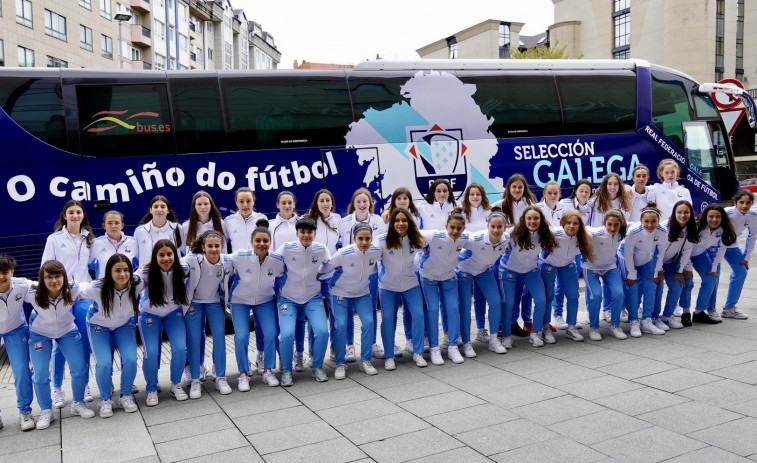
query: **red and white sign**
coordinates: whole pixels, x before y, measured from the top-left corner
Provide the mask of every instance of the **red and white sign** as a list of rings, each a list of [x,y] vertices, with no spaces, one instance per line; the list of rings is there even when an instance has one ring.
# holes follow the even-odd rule
[[[731,136],[736,127],[746,112],[746,108],[742,103],[741,99],[724,92],[711,92],[711,97],[720,112],[723,121],[728,131],[728,135]],[[744,90],[743,84],[737,79],[724,79],[718,82],[720,84],[732,84]]]

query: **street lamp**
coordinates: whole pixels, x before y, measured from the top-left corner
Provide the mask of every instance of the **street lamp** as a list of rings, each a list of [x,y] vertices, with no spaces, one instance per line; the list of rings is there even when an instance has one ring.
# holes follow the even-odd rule
[[[119,65],[121,69],[123,68],[122,49],[122,25],[123,21],[127,21],[131,20],[132,16],[128,11],[124,11],[116,14],[114,17],[119,23],[118,32],[118,47]]]

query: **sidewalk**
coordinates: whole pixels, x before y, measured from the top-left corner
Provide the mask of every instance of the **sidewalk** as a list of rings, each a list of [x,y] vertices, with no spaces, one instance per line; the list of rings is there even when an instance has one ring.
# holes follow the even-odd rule
[[[603,341],[575,343],[557,332],[558,344],[536,349],[520,338],[505,356],[489,352],[484,344],[474,343],[478,357],[456,366],[447,360],[443,367],[416,368],[407,352],[399,359],[396,372],[385,372],[382,361],[373,361],[380,374],[369,378],[350,363],[346,381],[333,380],[333,364],[327,361],[328,383],[316,383],[309,371],[294,374],[295,385],[290,388],[267,388],[255,374],[250,393],[237,392],[233,350],[227,347],[231,395],[220,396],[209,379],[203,383],[203,398],[179,403],[169,396],[168,365],[162,366],[160,405],[146,408],[141,367],[137,377],[139,413],[127,414],[118,408],[111,419],[71,417],[67,406],[48,430],[20,433],[11,378],[0,369],[0,405],[6,428],[0,430],[0,461],[115,462],[231,461],[235,460],[276,462],[425,461],[441,462],[516,461],[639,461],[722,462],[757,460],[757,273],[754,269],[749,274],[740,307],[751,319],[675,330],[663,336],[644,335],[641,339],[615,340],[602,323]],[[722,275],[718,303],[725,299],[728,265]],[[579,319],[587,318],[582,295]],[[397,331],[397,344],[404,345],[401,326]],[[92,395],[99,394],[92,378]],[[66,379],[67,399],[72,396]]]

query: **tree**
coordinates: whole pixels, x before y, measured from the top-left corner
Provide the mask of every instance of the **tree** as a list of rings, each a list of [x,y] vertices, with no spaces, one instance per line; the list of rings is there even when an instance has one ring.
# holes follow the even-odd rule
[[[537,46],[526,50],[522,52],[515,48],[511,48],[510,58],[515,59],[572,59],[566,52],[567,44],[560,47],[558,42],[554,47]],[[576,59],[580,59],[584,57],[582,52]]]

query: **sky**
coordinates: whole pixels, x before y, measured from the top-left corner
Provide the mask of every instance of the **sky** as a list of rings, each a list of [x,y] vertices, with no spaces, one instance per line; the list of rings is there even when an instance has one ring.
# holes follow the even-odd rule
[[[522,34],[535,35],[546,30],[553,22],[553,4],[551,0],[373,0],[291,0],[287,1],[231,0],[233,9],[244,9],[248,20],[259,22],[264,30],[272,35],[282,56],[279,68],[292,68],[293,60],[324,63],[353,64],[380,56],[384,59],[418,59],[417,49],[488,19],[525,23]]]

